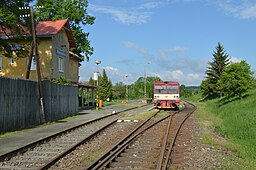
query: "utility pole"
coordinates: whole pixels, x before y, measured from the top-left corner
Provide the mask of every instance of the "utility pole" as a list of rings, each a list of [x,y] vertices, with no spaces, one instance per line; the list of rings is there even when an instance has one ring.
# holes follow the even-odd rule
[[[33,9],[30,5],[29,9],[30,7],[30,12],[32,25],[32,29],[33,45],[35,53],[36,62],[37,68],[38,86],[39,93],[40,107],[41,110],[40,115],[40,120],[42,124],[46,122],[45,117],[45,112],[44,105],[43,94],[42,85],[41,74],[40,63],[38,51],[38,48],[36,40],[36,29],[34,19]]]
[[[39,56],[37,43],[36,38],[36,28],[34,18],[34,14],[33,7],[29,6],[30,7],[22,7],[18,9],[29,9],[30,13],[31,20],[32,26],[32,35],[33,41],[32,43],[28,67],[29,71],[27,70],[26,78],[29,77],[30,70],[32,58],[32,54],[35,53],[36,63],[37,66],[36,66],[38,82],[39,101],[40,107],[40,123],[42,124],[46,122],[45,118],[45,114],[44,103],[43,96],[42,83],[41,76],[40,61]],[[28,16],[30,15],[25,15]]]
[[[29,56],[29,60],[26,73],[26,79],[29,79],[30,74],[31,64],[33,56],[34,50],[34,44],[32,40],[31,46],[30,55]]]

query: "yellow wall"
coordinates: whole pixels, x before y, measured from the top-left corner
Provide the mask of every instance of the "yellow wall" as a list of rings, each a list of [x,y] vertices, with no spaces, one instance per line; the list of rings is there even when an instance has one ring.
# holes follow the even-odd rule
[[[79,64],[78,60],[70,59],[69,54],[69,47],[68,38],[64,29],[58,34],[54,35],[50,38],[40,38],[38,43],[39,43],[38,49],[40,58],[41,74],[42,79],[57,80],[60,76],[64,76],[64,78],[71,81],[76,82],[78,81],[78,70]],[[15,57],[14,64],[10,64],[10,58],[5,57],[2,55],[2,71],[0,71],[0,76],[3,76],[13,78],[20,78],[25,79],[26,73],[27,68],[28,58],[19,58]],[[36,70],[30,70],[30,80],[37,80],[37,75]],[[63,71],[59,71],[59,58],[61,58],[63,62]]]
[[[78,78],[79,72],[79,63],[77,59],[70,59],[70,72],[71,76],[70,80],[74,82],[78,82],[79,76]]]
[[[21,79],[25,78],[26,74],[27,60],[27,58],[18,58],[14,57],[14,62],[15,63],[11,64],[11,59],[6,57],[2,55],[1,54],[2,58],[2,71],[0,71],[0,76],[3,76],[13,78],[21,78]],[[15,57],[15,54],[14,55]]]
[[[40,60],[41,78],[44,79],[51,79],[50,75],[51,73],[50,67],[51,63],[51,54],[52,56],[51,49],[51,38],[42,38],[44,39],[39,39],[38,51],[39,53]],[[37,71],[35,70],[31,70],[30,73],[30,79],[33,80],[37,80]]]

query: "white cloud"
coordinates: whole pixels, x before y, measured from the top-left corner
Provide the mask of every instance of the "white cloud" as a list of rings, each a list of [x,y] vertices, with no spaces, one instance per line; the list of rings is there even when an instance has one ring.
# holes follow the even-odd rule
[[[232,15],[238,18],[245,19],[256,19],[256,5],[255,1],[250,1],[252,0],[246,1],[240,1],[242,0],[234,1],[231,0],[227,1],[213,1],[214,5],[215,4],[227,13],[227,14]]]
[[[143,48],[132,42],[128,41],[126,41],[125,43],[124,41],[124,45],[126,48],[133,49],[134,49],[144,57],[147,61],[151,61],[152,57],[152,56],[149,51],[148,49],[144,48]]]
[[[190,81],[197,81],[201,79],[199,78],[201,78],[199,74],[194,73],[191,73],[187,74],[187,79]]]
[[[109,66],[105,67],[104,66],[105,71],[113,75],[118,75],[119,74],[119,70],[116,68]]]
[[[125,43],[124,41],[124,46],[127,48],[136,48],[136,44],[132,42],[128,41],[126,41]]]
[[[179,46],[176,46],[172,48],[169,50],[172,52],[183,52],[189,50],[187,48]]]
[[[158,50],[158,54],[154,57],[150,54],[148,49],[142,48],[132,42],[128,41],[124,43],[125,48],[134,49],[140,53],[145,57],[150,58],[152,63],[159,66],[156,67],[161,68],[162,71],[158,71],[157,75],[163,80],[167,81],[169,80],[180,81],[184,83],[185,84],[194,85],[198,85],[200,84],[207,66],[207,60],[205,59],[194,59],[190,57],[188,57],[186,52],[188,51],[188,48],[180,46],[175,46],[171,48],[162,48]],[[148,75],[151,76],[156,76],[156,73],[152,72],[150,73],[149,71]],[[173,70],[171,71],[163,71],[164,70]]]
[[[142,10],[147,9],[147,10],[156,8],[160,6],[160,4],[161,6],[163,2],[158,2],[160,1],[156,2],[148,2],[143,4],[136,8],[138,10]]]
[[[242,61],[242,59],[234,57],[231,57],[231,62],[234,63],[238,63]]]
[[[252,6],[248,6],[243,9],[240,14],[242,18],[248,19],[251,18],[256,18],[256,4]]]
[[[173,71],[164,71],[157,74],[163,81],[177,81],[181,83],[181,84],[190,85],[200,85],[201,81],[203,78],[203,74],[193,73],[185,73],[181,70],[175,70]]]
[[[135,81],[135,76],[130,73],[127,73],[122,71],[117,68],[111,66],[107,66],[103,68],[103,70],[104,68],[108,77],[111,81],[113,84],[113,85],[118,82],[121,82],[131,84],[135,82],[136,80]]]
[[[115,21],[116,21],[123,24],[143,24],[148,22],[150,18],[152,13],[150,12],[145,12],[137,10],[131,9],[119,9],[111,7],[107,7],[96,5],[91,4],[88,9],[94,12],[102,13],[111,15]]]
[[[180,69],[184,70],[184,69],[196,72],[203,72],[206,70],[207,62],[206,60],[202,59],[194,59],[190,57],[185,53],[188,49],[184,47],[176,46],[172,48],[163,48],[158,50],[158,52],[155,63],[156,62],[160,67],[163,67],[167,69]]]

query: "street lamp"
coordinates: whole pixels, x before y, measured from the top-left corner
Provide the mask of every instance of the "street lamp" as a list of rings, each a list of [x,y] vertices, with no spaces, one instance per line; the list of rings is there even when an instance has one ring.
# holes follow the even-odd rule
[[[148,61],[144,66],[144,98],[148,97],[147,96],[146,91],[146,89],[147,75],[146,74],[146,64],[150,64]]]
[[[97,66],[97,71],[95,75],[94,76],[94,81],[95,79],[97,83],[97,87],[96,100],[96,108],[98,111],[99,107],[99,79],[98,81],[99,77],[99,70],[98,65],[102,63],[101,62],[100,60],[96,60],[95,63]]]
[[[128,86],[126,81],[126,103],[128,103]],[[125,77],[127,78],[128,76],[126,73]]]

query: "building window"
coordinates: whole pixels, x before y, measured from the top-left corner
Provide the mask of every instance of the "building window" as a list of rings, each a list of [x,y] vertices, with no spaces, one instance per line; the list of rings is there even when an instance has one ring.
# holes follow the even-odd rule
[[[2,71],[2,56],[0,56],[0,71]]]
[[[31,70],[36,70],[36,60],[35,56],[32,57],[31,66]]]
[[[63,58],[59,57],[59,72],[63,72]]]
[[[14,58],[13,55],[10,59],[10,64],[14,64]]]

